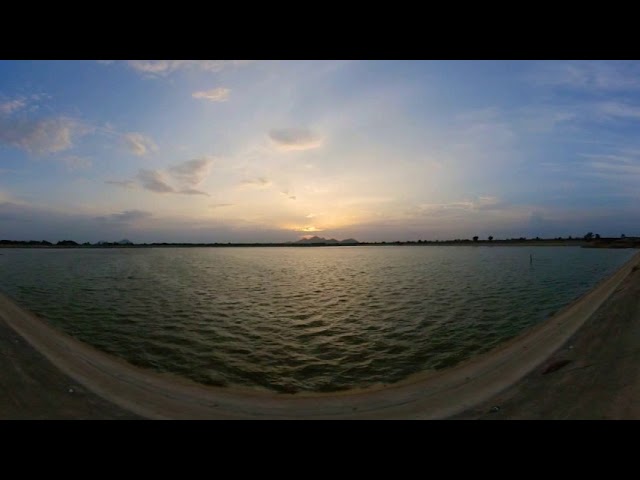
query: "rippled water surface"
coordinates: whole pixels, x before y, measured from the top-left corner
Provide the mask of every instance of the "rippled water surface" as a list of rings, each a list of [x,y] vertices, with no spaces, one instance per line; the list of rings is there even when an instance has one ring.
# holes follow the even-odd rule
[[[398,381],[416,372],[447,367],[493,347],[538,322],[583,293],[630,258],[636,250],[605,250],[570,247],[503,247],[369,246],[363,247],[296,248],[27,249],[0,249],[0,290],[70,334],[135,364],[176,373],[206,384],[247,386],[284,392],[301,391],[329,391]]]

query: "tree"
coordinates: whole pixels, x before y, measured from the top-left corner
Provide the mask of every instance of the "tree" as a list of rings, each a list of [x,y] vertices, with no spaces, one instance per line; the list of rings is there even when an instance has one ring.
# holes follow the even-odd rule
[[[593,237],[593,233],[592,232],[588,232],[584,237],[584,240],[589,241],[591,241]]]
[[[492,241],[494,237],[493,236],[489,236],[488,239],[490,241]]]
[[[627,236],[624,234],[625,233],[621,234],[621,238],[623,239]]]
[[[595,234],[595,239],[600,239],[601,238],[599,234]]]
[[[474,242],[478,242],[479,238],[478,236],[474,236],[473,239]]]

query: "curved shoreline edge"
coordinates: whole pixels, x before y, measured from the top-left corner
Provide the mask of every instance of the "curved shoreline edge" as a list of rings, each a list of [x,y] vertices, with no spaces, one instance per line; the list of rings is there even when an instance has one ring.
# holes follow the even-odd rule
[[[158,373],[131,365],[123,360],[100,351],[56,329],[32,313],[22,308],[0,293],[0,319],[17,333],[61,371],[86,388],[104,399],[132,413],[152,419],[444,419],[469,409],[508,388],[544,362],[576,332],[612,294],[635,267],[640,265],[640,251],[615,272],[601,281],[592,289],[543,322],[492,350],[446,370],[417,374],[395,384],[331,393],[289,395],[243,389],[205,386],[174,375]]]

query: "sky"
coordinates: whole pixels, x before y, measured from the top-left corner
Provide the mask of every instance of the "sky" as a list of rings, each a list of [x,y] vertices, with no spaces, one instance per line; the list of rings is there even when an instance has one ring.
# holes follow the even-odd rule
[[[431,240],[435,239],[583,236],[588,230],[603,236],[640,235],[640,62],[612,61],[227,61],[100,60],[96,61],[0,61],[0,239],[94,242],[127,239],[137,242],[286,242],[309,236],[366,241]]]

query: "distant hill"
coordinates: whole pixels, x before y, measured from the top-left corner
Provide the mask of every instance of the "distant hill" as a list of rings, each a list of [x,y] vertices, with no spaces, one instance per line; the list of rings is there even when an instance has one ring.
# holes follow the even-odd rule
[[[61,240],[63,241],[58,241],[56,245],[61,246],[76,246],[80,245],[76,242],[72,240]]]
[[[352,238],[339,241],[335,239],[326,239],[322,237],[314,236],[313,237],[299,240],[293,243],[300,244],[328,244],[326,245],[333,244],[358,244],[359,242]]]

